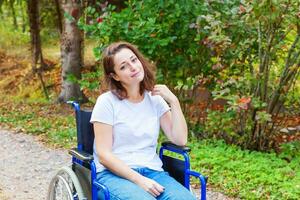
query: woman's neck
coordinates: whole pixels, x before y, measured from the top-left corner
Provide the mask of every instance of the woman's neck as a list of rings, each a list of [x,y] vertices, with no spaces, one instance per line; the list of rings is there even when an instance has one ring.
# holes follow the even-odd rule
[[[136,88],[126,88],[127,93],[128,97],[127,100],[129,100],[131,102],[139,102],[143,100],[144,95],[142,94],[140,94],[140,88],[138,87]]]

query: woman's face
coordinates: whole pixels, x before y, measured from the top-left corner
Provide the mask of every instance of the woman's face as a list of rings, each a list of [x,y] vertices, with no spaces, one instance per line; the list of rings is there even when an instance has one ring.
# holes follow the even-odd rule
[[[144,78],[144,70],[142,64],[135,54],[129,49],[128,48],[124,48],[115,54],[114,59],[114,68],[115,74],[113,74],[113,78],[118,81],[120,81],[122,85],[126,87],[131,86],[133,86],[140,83]]]

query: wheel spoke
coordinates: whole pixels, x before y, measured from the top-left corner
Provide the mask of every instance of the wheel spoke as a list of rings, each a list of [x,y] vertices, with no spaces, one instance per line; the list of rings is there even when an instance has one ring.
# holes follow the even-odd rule
[[[72,170],[71,168],[67,167],[63,167],[56,175],[52,180],[49,187],[48,196],[48,200],[78,200],[83,199],[84,195],[83,195],[81,186],[76,175]],[[80,193],[79,194],[77,189],[79,189]]]

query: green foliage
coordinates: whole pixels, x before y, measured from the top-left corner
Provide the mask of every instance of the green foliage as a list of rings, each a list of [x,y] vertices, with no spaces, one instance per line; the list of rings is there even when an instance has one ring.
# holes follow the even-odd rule
[[[100,85],[99,81],[99,77],[103,76],[102,75],[102,71],[98,70],[97,71],[88,73],[84,73],[81,80],[79,80],[79,83],[81,87],[81,89],[88,89],[93,91],[94,90],[99,89],[99,85]]]
[[[208,111],[207,123],[205,124],[207,133],[214,136],[217,135],[224,138],[228,143],[230,141],[248,148],[264,150],[270,148],[272,142],[272,138],[276,132],[273,119],[276,114],[275,106],[279,106],[283,101],[287,107],[297,108],[297,104],[293,95],[289,94],[290,85],[296,85],[300,70],[299,65],[300,60],[299,53],[300,46],[299,37],[299,25],[297,21],[299,18],[298,1],[248,1],[247,0],[238,2],[232,1],[206,1],[205,7],[209,10],[197,18],[197,22],[195,26],[198,30],[198,34],[199,39],[204,38],[203,43],[215,54],[210,58],[213,63],[212,70],[218,71],[218,76],[213,77],[212,81],[217,83],[213,93],[214,99],[224,99],[228,102],[223,111]],[[295,106],[291,106],[294,102]]]
[[[298,199],[300,195],[300,177],[299,164],[300,158],[299,154],[289,163],[284,160],[279,158],[273,153],[264,153],[252,151],[242,150],[238,147],[230,145],[226,145],[223,141],[202,140],[204,141],[191,141],[192,152],[191,153],[191,164],[194,169],[209,177],[209,184],[219,189],[228,195],[237,197],[243,199]]]
[[[227,134],[231,136],[236,136],[235,127],[236,124],[234,122],[236,117],[236,113],[232,111],[228,112],[213,111],[209,111],[208,113],[206,127],[205,131],[208,133],[209,133],[213,136],[212,137],[218,138],[222,138],[223,136],[223,134]]]
[[[242,1],[204,1],[204,12],[200,13],[194,26],[198,33],[197,37],[195,39],[196,41],[200,41],[210,50],[211,54],[207,59],[210,59],[213,65],[212,70],[218,71],[231,66],[235,65],[235,69],[242,66],[236,61],[243,58],[248,51],[255,41],[254,37],[256,35],[255,31],[251,26],[247,26],[245,22],[247,16],[245,16],[243,12],[241,12]]]
[[[40,29],[42,38],[44,42],[48,41],[50,39],[57,39],[59,38],[58,21],[58,16],[57,11],[55,5],[55,1],[41,0],[40,1]]]
[[[300,81],[299,76],[298,74],[298,78],[293,85],[291,89],[291,92],[287,94],[286,99],[285,103],[284,101],[284,106],[289,110],[290,114],[300,114],[300,100],[299,102],[300,96]]]
[[[0,24],[0,48],[2,49],[6,49],[7,51],[15,49],[21,46],[29,46],[30,37],[28,33],[23,33],[19,30],[14,30],[13,26],[10,24],[4,21],[3,20]]]
[[[192,26],[195,21],[198,14],[202,8],[202,1],[157,1],[149,1],[151,0],[141,1],[134,0],[128,2],[128,7],[119,12],[114,12],[113,7],[109,6],[101,16],[89,8],[90,14],[94,16],[94,23],[87,25],[81,24],[82,28],[89,33],[99,41],[99,47],[95,49],[95,55],[99,60],[100,52],[104,47],[112,42],[122,40],[130,42],[137,45],[141,51],[157,64],[159,81],[168,81],[174,85],[179,80],[185,82],[186,78],[192,74],[200,74],[202,71],[208,73],[209,60],[206,59],[207,52],[204,47],[195,40],[197,32]],[[96,18],[101,18],[104,20],[100,23],[96,22]]]
[[[299,159],[300,155],[300,141],[295,141],[291,142],[285,143],[281,145],[281,153],[279,155],[280,158],[283,158],[289,161],[290,161],[298,157]]]

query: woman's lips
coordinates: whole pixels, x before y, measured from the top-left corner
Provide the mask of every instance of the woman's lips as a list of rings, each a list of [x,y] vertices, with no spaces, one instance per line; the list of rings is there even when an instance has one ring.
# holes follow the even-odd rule
[[[137,72],[135,73],[130,77],[135,77],[141,72]]]

